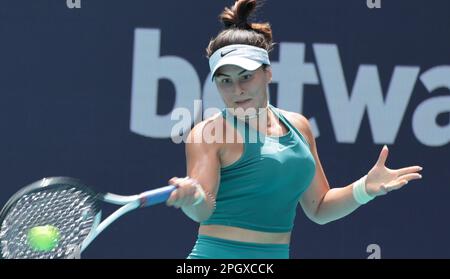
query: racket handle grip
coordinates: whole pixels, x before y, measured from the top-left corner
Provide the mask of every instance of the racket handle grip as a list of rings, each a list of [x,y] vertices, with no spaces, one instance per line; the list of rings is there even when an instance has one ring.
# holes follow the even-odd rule
[[[168,186],[167,186],[152,190],[144,192],[139,195],[140,205],[140,207],[145,207],[158,204],[167,201],[170,196],[170,195],[176,188],[176,186],[170,185]]]

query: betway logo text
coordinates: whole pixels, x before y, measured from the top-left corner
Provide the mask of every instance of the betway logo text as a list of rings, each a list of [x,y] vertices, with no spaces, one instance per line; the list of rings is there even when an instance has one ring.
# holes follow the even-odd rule
[[[416,84],[419,80],[431,96],[415,107],[411,123],[414,136],[420,143],[429,146],[442,146],[450,142],[450,125],[440,126],[436,121],[438,114],[450,113],[450,96],[432,96],[433,92],[442,88],[450,91],[450,65],[435,66],[422,72],[419,66],[395,66],[385,97],[383,95],[377,65],[360,65],[351,91],[347,87],[338,48],[336,44],[312,44],[316,63],[305,62],[305,43],[279,43],[279,45],[279,61],[272,61],[273,80],[278,86],[277,106],[286,110],[302,113],[304,90],[304,85],[316,85],[322,87],[333,130],[338,143],[355,143],[365,111],[367,112],[374,144],[390,144],[394,143]],[[190,120],[185,123],[193,123],[203,112],[194,110],[194,100],[203,99],[203,110],[225,107],[209,74],[202,84],[193,65],[181,57],[173,56],[160,56],[160,39],[161,33],[159,29],[135,29],[133,68],[131,116],[130,127],[132,132],[152,138],[171,138],[172,128],[180,119],[170,113],[163,115],[157,115],[158,79],[167,79],[171,81],[176,91],[175,108],[184,108],[190,111]],[[320,127],[313,116],[310,120],[316,138],[320,135]],[[185,130],[191,128],[186,125]]]

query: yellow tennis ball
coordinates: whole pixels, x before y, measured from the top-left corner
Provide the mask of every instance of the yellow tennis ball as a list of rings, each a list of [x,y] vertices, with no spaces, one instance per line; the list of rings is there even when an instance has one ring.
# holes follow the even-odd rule
[[[60,232],[59,234],[59,229],[53,226],[49,225],[43,226],[36,226],[30,229],[29,230],[27,236],[28,243],[30,247],[37,251],[43,252],[47,252],[52,250],[58,244],[59,238]]]

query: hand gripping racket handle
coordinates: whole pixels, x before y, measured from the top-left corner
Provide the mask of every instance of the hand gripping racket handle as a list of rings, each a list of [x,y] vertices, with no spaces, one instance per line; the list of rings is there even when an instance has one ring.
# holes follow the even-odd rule
[[[170,195],[177,187],[172,185],[168,185],[170,186],[167,186],[152,190],[144,192],[139,195],[140,205],[140,207],[145,207],[161,203],[167,201],[170,196]]]

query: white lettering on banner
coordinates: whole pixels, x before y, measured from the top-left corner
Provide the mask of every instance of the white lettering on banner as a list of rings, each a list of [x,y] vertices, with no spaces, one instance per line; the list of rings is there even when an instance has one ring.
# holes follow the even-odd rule
[[[448,117],[450,113],[450,96],[438,96],[426,100],[421,103],[414,112],[412,122],[413,132],[420,142],[429,146],[443,146],[450,142],[450,125],[442,127],[436,124],[436,119],[438,114],[446,113]],[[450,66],[441,66],[439,67],[435,67],[427,71],[420,76],[420,79],[430,94],[439,88],[450,89]]]
[[[317,72],[314,63],[305,63],[305,44],[301,43],[281,43],[279,47],[279,62],[271,62],[271,66],[273,70],[273,82],[278,84],[278,97],[277,101],[281,108],[290,111],[301,113],[303,112],[303,101],[304,85],[318,85],[319,83]],[[309,119],[314,134],[317,138],[319,135],[319,129],[314,118]],[[281,92],[293,92],[286,94]]]
[[[395,66],[393,73],[384,98],[377,65],[359,65],[353,86],[347,87],[337,44],[313,44],[313,52],[317,63],[305,62],[305,43],[279,43],[279,61],[272,61],[273,81],[278,87],[278,107],[291,111],[302,113],[304,89],[304,85],[321,85],[331,120],[331,124],[338,143],[355,143],[366,110],[371,131],[375,144],[393,144],[396,139],[418,78],[430,94],[437,89],[450,90],[450,66],[437,66],[420,75],[420,66]],[[130,130],[141,135],[154,138],[173,138],[173,132],[182,134],[189,130],[193,122],[198,123],[202,114],[206,118],[217,112],[217,108],[223,108],[224,105],[211,78],[211,73],[207,76],[201,92],[201,84],[195,68],[186,60],[173,56],[160,56],[160,29],[140,29],[135,30],[132,89]],[[413,133],[419,142],[428,146],[442,146],[450,143],[450,125],[443,127],[436,124],[436,117],[440,114],[450,112],[450,96],[436,96],[423,101],[414,111],[412,121]],[[158,96],[163,98],[163,92],[158,94],[158,79],[167,79],[175,86],[175,108],[187,108],[184,112],[178,110],[177,115],[157,115]],[[320,135],[317,121],[312,117],[310,121],[315,136]],[[193,109],[194,100],[200,99],[203,94],[203,109]]]
[[[157,115],[158,79],[167,79],[171,81],[175,88],[176,95],[174,108],[179,107],[187,108],[193,116],[193,100],[201,98],[200,82],[195,69],[189,62],[181,58],[174,56],[160,56],[160,30],[156,29],[145,29],[137,28],[135,32],[132,86],[131,111],[131,117],[130,121],[131,131],[144,136],[156,138],[167,138],[171,136],[171,131],[174,123],[171,118],[171,114],[161,115]]]
[[[384,100],[376,65],[361,65],[358,70],[353,89],[350,96],[347,88],[338,50],[336,45],[322,44],[314,44],[313,47],[318,66],[326,100],[337,142],[354,143],[356,139],[366,108],[372,133],[374,137],[374,142],[378,144],[393,143],[397,135],[414,87],[419,71],[419,67],[395,67],[385,100]]]

